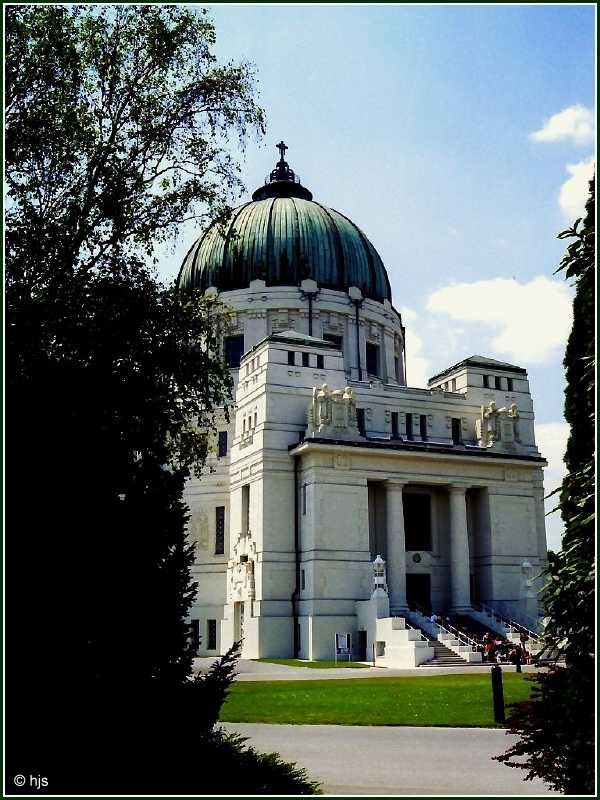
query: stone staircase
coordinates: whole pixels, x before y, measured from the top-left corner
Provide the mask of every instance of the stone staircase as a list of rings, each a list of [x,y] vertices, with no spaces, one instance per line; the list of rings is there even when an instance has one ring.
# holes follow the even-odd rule
[[[433,658],[419,666],[433,667],[464,666],[468,665],[468,662],[440,642],[431,640],[431,646],[433,653]]]

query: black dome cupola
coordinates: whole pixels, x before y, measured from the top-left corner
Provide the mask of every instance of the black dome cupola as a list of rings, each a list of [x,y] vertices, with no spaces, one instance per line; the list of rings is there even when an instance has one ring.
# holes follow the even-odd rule
[[[252,196],[254,201],[277,197],[295,197],[307,200],[312,200],[312,194],[308,189],[301,185],[299,177],[294,172],[284,158],[286,149],[289,149],[282,140],[277,146],[280,152],[280,159],[270,174],[265,180],[265,184],[257,189]]]

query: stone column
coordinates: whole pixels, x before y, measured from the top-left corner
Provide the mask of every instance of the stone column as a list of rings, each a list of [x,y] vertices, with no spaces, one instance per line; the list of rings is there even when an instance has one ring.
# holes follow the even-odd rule
[[[394,611],[401,610],[406,610],[406,558],[403,501],[402,495],[404,483],[395,481],[386,481],[386,513],[387,535],[387,576],[388,592],[390,600],[390,606]]]
[[[470,559],[467,522],[465,487],[451,486],[449,490],[450,526],[450,567],[451,589],[451,610],[457,612],[468,610],[471,604],[470,597]]]

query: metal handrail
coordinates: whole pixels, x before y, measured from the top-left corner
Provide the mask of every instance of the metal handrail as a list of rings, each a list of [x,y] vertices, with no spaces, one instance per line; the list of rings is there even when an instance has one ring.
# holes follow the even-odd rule
[[[478,650],[480,646],[475,640],[471,639],[468,635],[451,625],[448,625],[448,627],[443,626],[437,622],[435,623],[431,623],[447,633],[458,638],[459,642],[464,641],[470,646],[474,652]]]
[[[428,618],[428,623],[446,633],[447,633],[456,638],[461,642],[465,643],[473,649],[473,651],[477,651],[480,646],[475,640],[471,639],[468,635],[451,625],[447,627],[437,622],[433,622]],[[415,611],[423,616],[427,619],[427,616],[423,609],[422,609],[415,605]]]
[[[429,642],[429,640],[420,629],[414,626],[412,626],[404,617],[405,621],[405,626],[410,629],[418,631],[422,640]]]
[[[480,609],[511,631],[518,632],[523,632],[527,634],[530,639],[536,642],[540,642],[540,636],[536,633],[514,620],[510,620],[501,616],[495,609],[480,602],[472,605],[476,607],[479,606]]]

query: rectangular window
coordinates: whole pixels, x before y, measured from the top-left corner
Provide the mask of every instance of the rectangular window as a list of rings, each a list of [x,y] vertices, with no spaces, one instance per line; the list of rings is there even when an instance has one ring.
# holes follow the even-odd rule
[[[295,352],[291,351],[288,351],[287,356],[288,365],[293,366],[295,365]]]
[[[367,342],[366,347],[366,360],[367,374],[375,376],[380,376],[379,350],[380,351],[379,346]]]
[[[343,337],[334,334],[324,333],[322,338],[333,345],[338,349],[343,350]]]
[[[248,532],[249,528],[250,502],[250,488],[249,484],[245,484],[247,485],[242,486],[242,513],[241,517],[242,525],[242,532],[244,533]]]
[[[308,367],[309,365],[309,353],[303,352],[302,355],[302,366],[304,367]]]
[[[324,369],[324,356],[318,354],[316,357],[316,363],[317,369]]]
[[[215,554],[224,554],[225,536],[225,507],[215,507]]]
[[[217,650],[217,631],[216,620],[212,619],[207,619],[207,650]]]
[[[239,368],[244,351],[244,335],[239,335],[226,337],[224,341],[224,354],[226,364],[231,368]]]
[[[403,496],[404,524],[405,528],[405,547],[407,551],[432,551],[431,525],[431,496],[426,494],[411,494],[404,491]]]
[[[497,390],[501,390],[501,377],[499,376],[495,376],[495,389]]]
[[[406,413],[406,439],[413,439],[413,417],[412,413]]]
[[[195,653],[199,648],[201,643],[200,630],[200,620],[196,619],[191,619],[191,633],[192,647]]]
[[[400,360],[398,356],[394,356],[394,364],[395,378],[397,382],[400,382]]]
[[[452,392],[456,392],[456,379],[452,379],[451,384],[451,390]]]
[[[459,444],[462,442],[461,425],[461,418],[452,418],[452,440],[454,444]]]
[[[391,412],[391,433],[392,439],[399,439],[399,416],[398,412]]]
[[[507,378],[507,389],[509,392],[513,392],[514,390],[513,378]]]
[[[303,568],[301,571],[301,589],[304,590],[305,588],[305,571]]]
[[[307,485],[303,483],[302,490],[302,515],[306,515],[307,493]]]
[[[420,436],[423,441],[427,439],[427,415],[420,415]]]
[[[219,431],[218,436],[218,458],[224,457],[227,455],[228,445],[228,436],[227,431]]]
[[[483,381],[483,387],[485,388],[489,388],[489,380],[487,375],[483,375],[482,377]]]
[[[361,408],[357,408],[356,410],[357,424],[359,432],[361,436],[366,436],[365,415],[365,411]]]

